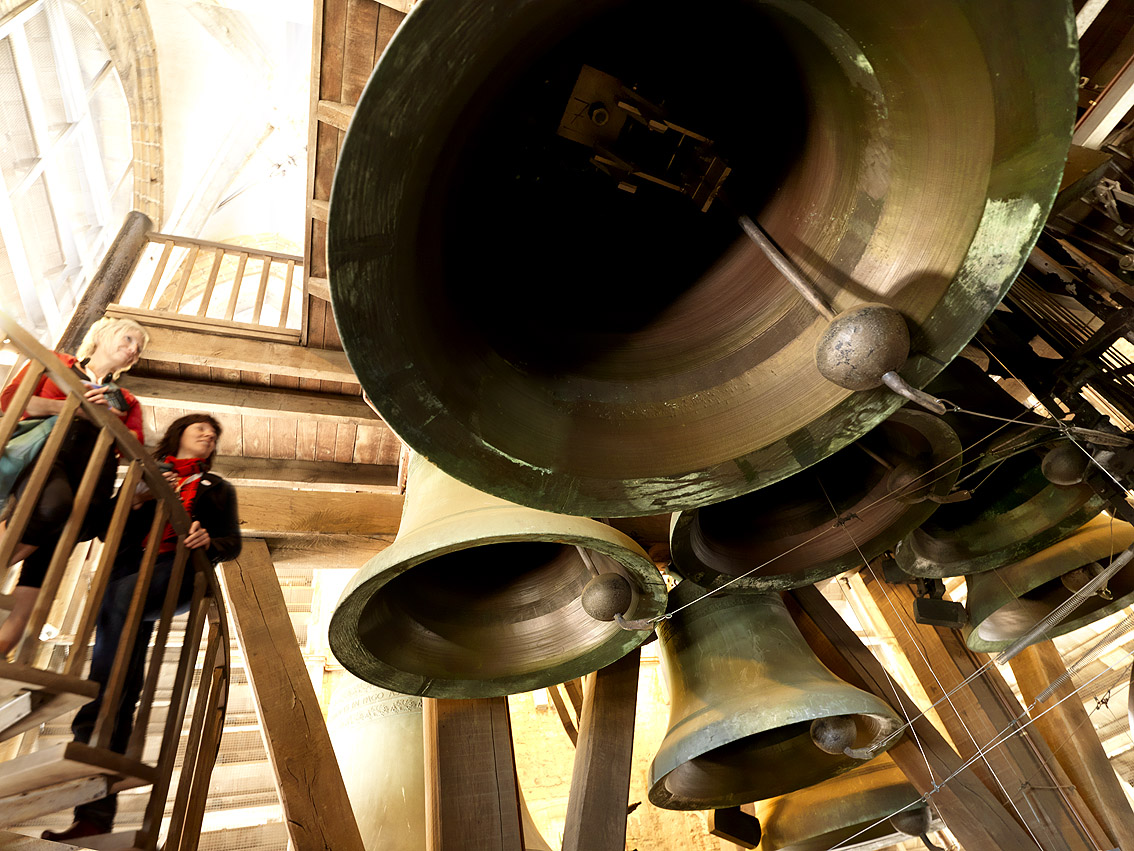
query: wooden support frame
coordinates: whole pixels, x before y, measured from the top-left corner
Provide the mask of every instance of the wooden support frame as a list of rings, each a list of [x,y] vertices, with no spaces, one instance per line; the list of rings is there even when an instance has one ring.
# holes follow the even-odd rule
[[[256,389],[223,386],[214,383],[142,378],[133,378],[120,382],[144,404],[157,408],[196,409],[221,413],[272,418],[294,419],[352,425],[377,426],[385,425],[360,398],[270,388]]]
[[[1101,824],[1111,847],[1134,848],[1134,811],[1121,786],[1079,695],[1075,694],[1075,686],[1069,679],[1065,684],[1032,710],[1034,725],[1049,745],[1055,748],[1054,755],[1090,811]],[[1031,705],[1047,685],[1066,674],[1065,664],[1051,641],[1043,641],[1025,649],[1009,661],[1024,699]]]
[[[1003,731],[1020,727],[1023,710],[994,665],[976,673],[989,659],[970,651],[957,631],[918,624],[912,618],[914,595],[909,585],[891,585],[880,582],[873,571],[867,569],[850,580],[852,589],[858,588],[874,604],[877,613],[902,650],[940,716],[961,757],[967,761],[977,755],[979,749],[1001,736]],[[1037,740],[1032,731],[1012,736],[972,764],[970,769],[1031,833],[1040,839],[1045,851],[1090,851],[1107,843],[1106,836],[1081,797],[1069,783],[1042,738]]]
[[[561,851],[623,851],[626,843],[627,810],[641,651],[637,647],[621,659],[586,677],[583,703]]]
[[[363,844],[331,744],[323,716],[293,630],[284,597],[266,544],[260,539],[245,539],[238,560],[224,564],[220,573],[264,732],[269,757],[274,770],[291,839],[297,850],[332,848],[336,851],[362,851]]]
[[[464,851],[473,847],[479,851],[523,851],[524,847],[518,787],[507,698],[499,697],[461,700],[426,698],[423,702],[423,723],[426,790],[426,851]]]
[[[878,661],[816,587],[794,589],[787,599],[803,635],[824,664],[847,682],[871,692],[894,705],[899,715],[912,719],[912,732],[896,743],[888,752],[920,794],[932,793],[932,802],[949,828],[966,851],[1032,851],[1036,843],[971,771],[961,771],[962,760],[927,718],[919,717],[920,709],[888,675]],[[940,783],[955,774],[953,778],[938,788]]]

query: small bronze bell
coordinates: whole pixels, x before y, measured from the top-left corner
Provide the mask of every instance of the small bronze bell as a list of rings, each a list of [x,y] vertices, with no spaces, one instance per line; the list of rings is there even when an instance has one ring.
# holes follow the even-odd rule
[[[673,515],[670,545],[675,568],[683,577],[710,589],[728,581],[731,590],[780,590],[812,584],[882,554],[937,510],[937,501],[950,492],[961,464],[961,446],[949,425],[941,417],[905,407],[850,447],[786,480],[741,497]]]
[[[1083,480],[1087,462],[1086,454],[1047,427],[1041,417],[1026,410],[971,361],[959,359],[947,367],[926,389],[970,411],[991,415],[989,419],[960,411],[946,417],[961,439],[965,454],[958,490],[969,492],[970,498],[945,505],[894,547],[894,559],[902,570],[914,576],[939,577],[971,574],[1012,564],[1066,537],[1102,511],[1106,502]]]
[[[1104,568],[1112,558],[1134,543],[1134,526],[1104,515],[1094,519],[1061,541],[1010,566],[967,577],[970,630],[967,636],[968,647],[980,652],[993,653],[1004,649],[1031,629]],[[1100,589],[1047,634],[1035,637],[1037,641],[1066,634],[1124,608],[1134,602],[1134,570],[1128,566],[1117,573]]]
[[[921,817],[927,816],[927,805],[920,801],[920,796],[889,756],[884,754],[858,768],[834,778],[790,794],[755,803],[755,813],[761,824],[762,839],[757,851],[823,851],[838,846],[858,847],[869,842],[871,847],[882,847],[887,837],[896,845],[909,835],[923,835],[934,826],[928,818],[915,826],[921,829],[915,834],[909,832],[910,815]],[[892,817],[898,821],[900,828],[892,821]]]
[[[393,544],[369,561],[348,585],[331,620],[328,639],[337,658],[356,676],[394,691],[443,698],[489,697],[533,690],[579,677],[616,661],[651,635],[649,630],[624,630],[613,619],[622,614],[629,620],[649,619],[663,613],[666,597],[664,579],[644,551],[627,536],[596,520],[552,514],[511,504],[463,485],[416,455],[411,460],[401,527]]]
[[[658,625],[660,655],[672,695],[670,725],[649,770],[649,801],[661,808],[683,810],[724,808],[793,792],[852,769],[897,740],[887,738],[901,726],[898,717],[886,702],[835,677],[811,652],[778,594],[718,594],[701,600],[706,590],[684,581],[670,595],[671,618]]]

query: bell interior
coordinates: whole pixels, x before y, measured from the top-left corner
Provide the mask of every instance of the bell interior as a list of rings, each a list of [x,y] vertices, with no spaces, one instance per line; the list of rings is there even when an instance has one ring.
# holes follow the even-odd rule
[[[875,69],[857,46],[890,11],[882,1],[842,7],[838,22],[807,4],[710,0],[692,17],[674,0],[626,0],[588,4],[543,3],[539,27],[519,16],[481,46],[474,67],[456,67],[452,111],[437,128],[424,127],[420,155],[429,173],[412,161],[400,187],[404,205],[395,257],[383,262],[392,279],[412,281],[381,302],[406,330],[397,357],[451,421],[471,424],[471,448],[505,473],[490,475],[450,442],[431,447],[448,468],[499,493],[522,494],[497,480],[518,474],[510,460],[566,478],[630,481],[707,470],[781,441],[838,406],[849,394],[817,374],[812,348],[826,324],[741,231],[736,216],[743,211],[761,223],[838,310],[863,301],[884,301],[917,324],[931,314],[963,262],[984,209],[993,145],[989,82],[971,26],[957,10],[942,6],[877,48]],[[644,183],[631,195],[589,163],[592,151],[555,133],[584,63],[611,74],[664,110],[666,118],[711,139],[732,169],[721,197],[705,214],[679,193]],[[352,329],[353,311],[346,310],[343,335],[362,380],[377,403],[388,394],[413,405],[373,363],[373,327]],[[848,440],[842,427],[798,441],[793,463],[767,473],[774,482]],[[428,445],[418,424],[434,417],[405,411],[406,440]],[[887,413],[881,406],[855,414],[863,431]],[[938,80],[932,97],[901,75]],[[949,200],[928,199],[947,172]],[[943,133],[951,121],[964,121],[965,133]],[[574,29],[562,19],[583,16]]]
[[[908,541],[913,553],[924,558],[943,563],[960,562],[1023,542],[1085,510],[1094,493],[1088,485],[1057,487],[1043,476],[1039,454],[1028,451],[1007,458],[993,470],[976,472],[964,485],[977,491],[972,499],[943,506],[920,528],[912,533]],[[1088,515],[1073,523],[1075,529],[1088,519]]]
[[[985,641],[1013,641],[1025,634],[1045,617],[1071,597],[1072,592],[1064,583],[1061,577],[1056,577],[1021,595],[1017,599],[998,609],[976,627],[978,636]],[[1113,599],[1108,600],[1095,594],[1089,597],[1070,614],[1069,619],[1055,626],[1049,635],[1062,635],[1096,619],[1102,609],[1117,610],[1130,595],[1134,595],[1134,572],[1124,568],[1107,582]]]
[[[437,556],[394,577],[368,600],[359,619],[359,641],[376,659],[400,671],[435,679],[490,680],[522,676],[548,669],[598,647],[622,630],[615,624],[595,620],[584,612],[579,598],[592,575],[573,546],[544,542],[510,542],[476,546]],[[637,580],[617,561],[595,550],[588,551],[599,573],[618,572],[629,581],[637,600]]]
[[[737,739],[680,764],[663,778],[665,789],[681,804],[680,809],[704,809],[761,800],[813,785],[854,767],[858,762],[844,755],[824,753],[811,741],[809,720],[789,724]]]
[[[852,552],[887,529],[910,508],[890,493],[888,479],[890,471],[864,449],[896,465],[904,459],[923,465],[926,470],[935,466],[933,447],[921,432],[906,424],[887,421],[847,448],[791,478],[755,492],[698,509],[689,530],[691,551],[704,565],[721,574],[740,575],[773,558],[756,575],[786,575]],[[853,512],[856,516],[847,520],[846,527],[831,528],[838,517]]]

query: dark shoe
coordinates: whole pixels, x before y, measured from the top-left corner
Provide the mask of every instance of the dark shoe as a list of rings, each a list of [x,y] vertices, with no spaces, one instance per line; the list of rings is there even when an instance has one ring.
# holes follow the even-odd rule
[[[41,835],[41,839],[65,842],[71,840],[90,836],[108,833],[111,827],[86,819],[79,819],[66,829],[62,831],[45,830]]]

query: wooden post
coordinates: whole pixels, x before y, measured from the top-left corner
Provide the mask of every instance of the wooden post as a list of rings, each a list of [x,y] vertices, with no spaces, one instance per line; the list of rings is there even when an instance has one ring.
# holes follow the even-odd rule
[[[868,603],[872,601],[884,627],[892,634],[941,717],[962,758],[967,761],[1007,730],[1024,724],[1023,709],[994,665],[976,673],[989,657],[970,651],[957,631],[918,624],[912,618],[914,595],[910,586],[882,584],[872,572],[866,571],[851,579],[852,589],[857,585]],[[1045,741],[1028,730],[1009,737],[972,764],[972,770],[1040,841],[1046,851],[1089,851],[1107,843],[1101,826],[1060,769]],[[957,689],[948,699],[944,694]]]
[[[143,213],[131,210],[113,241],[76,307],[69,323],[55,348],[73,354],[90,326],[104,315],[108,305],[117,300],[139,261],[148,243],[147,236],[153,229],[153,222]]]
[[[562,851],[623,851],[626,844],[626,825],[641,649],[636,648],[621,659],[586,677],[583,704],[563,837]]]
[[[793,590],[787,600],[805,638],[824,664],[847,682],[871,692],[894,705],[898,715],[911,718],[913,735],[908,733],[887,752],[921,794],[933,791],[935,786],[942,784],[930,800],[966,851],[1033,851],[1037,844],[970,770],[961,771],[945,783],[962,765],[961,759],[935,727],[924,717],[917,717],[921,710],[887,674],[878,661],[816,587],[810,586]]]
[[[524,846],[510,720],[506,697],[475,699],[425,699],[423,703],[423,730],[426,780],[426,851],[523,851]]]
[[[1070,680],[1031,711],[1035,727],[1055,750],[1054,755],[1097,820],[1101,823],[1109,838],[1108,847],[1134,848],[1134,813],[1079,696],[1073,694],[1075,685]],[[1025,649],[1010,661],[1017,683],[1026,702],[1031,704],[1048,685],[1067,671],[1052,641],[1043,641]]]
[[[312,684],[299,648],[280,585],[266,545],[262,540],[245,539],[240,557],[219,570],[263,730],[267,752],[273,767],[291,840],[296,851],[363,851],[363,844]]]

